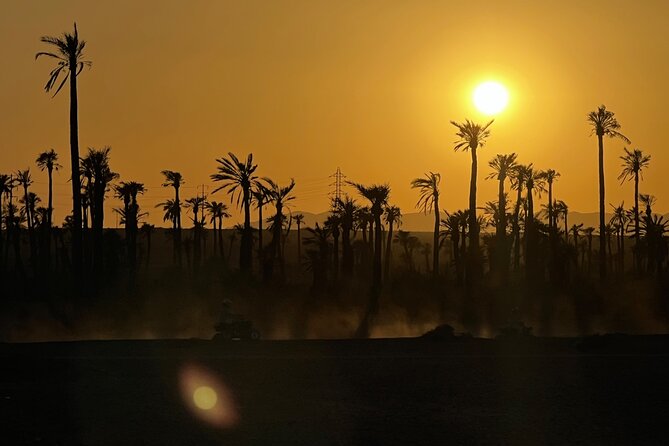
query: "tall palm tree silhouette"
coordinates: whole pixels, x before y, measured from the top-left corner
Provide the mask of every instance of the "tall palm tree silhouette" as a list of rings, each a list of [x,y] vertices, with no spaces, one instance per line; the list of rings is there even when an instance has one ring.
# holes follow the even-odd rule
[[[598,141],[599,177],[599,224],[600,240],[599,267],[600,279],[606,278],[606,241],[603,236],[605,233],[605,190],[604,167],[604,147],[603,140],[604,136],[621,139],[629,144],[630,140],[626,136],[619,132],[621,126],[615,117],[615,113],[609,110],[602,104],[598,109],[589,113],[587,119],[592,128],[591,134],[597,135]]]
[[[205,205],[210,215],[210,222],[212,223],[215,235],[214,236],[214,252],[219,251],[221,258],[224,258],[223,233],[223,219],[231,217],[230,216],[227,205],[221,202],[213,201],[205,203]]]
[[[471,286],[480,275],[482,268],[479,259],[479,234],[480,228],[477,227],[476,203],[477,191],[477,172],[478,166],[477,151],[479,147],[483,148],[490,134],[490,127],[494,120],[489,121],[486,125],[481,125],[467,120],[463,123],[451,122],[458,130],[456,134],[457,138],[454,148],[455,151],[463,150],[470,152],[472,161],[471,166],[471,170],[469,200],[469,254],[467,258],[468,271],[466,273],[467,284]]]
[[[335,212],[331,212],[324,222],[324,226],[332,236],[333,241],[332,258],[333,279],[337,282],[339,275],[339,237],[341,233],[341,221],[339,215]]]
[[[263,207],[269,203],[268,188],[259,181],[254,181],[253,187],[251,192],[252,196],[252,200],[258,210],[258,258],[260,271],[262,270],[264,262],[264,255],[263,251],[264,247],[263,242]]]
[[[366,186],[358,183],[348,183],[354,186],[360,195],[370,201],[371,205],[371,213],[374,223],[374,251],[372,275],[373,281],[373,288],[378,291],[382,283],[382,271],[381,254],[382,236],[381,217],[383,213],[383,209],[386,204],[390,194],[390,187],[386,184],[380,185],[374,184],[370,186]]]
[[[47,222],[48,228],[52,228],[53,198],[53,172],[59,170],[61,166],[58,162],[58,155],[53,148],[39,154],[36,160],[36,164],[42,171],[47,170],[48,176],[48,218]]]
[[[358,210],[355,200],[346,195],[344,197],[335,199],[335,207],[336,211],[339,215],[342,229],[342,269],[343,273],[349,276],[353,273],[354,256],[351,241],[351,232],[354,228],[356,217]]]
[[[134,181],[124,181],[115,187],[117,197],[123,200],[124,206],[123,213],[126,236],[126,243],[129,266],[132,273],[135,271],[137,258],[137,242],[138,224],[140,216],[137,198],[138,194],[143,194],[146,190],[144,184]]]
[[[281,186],[269,178],[262,179],[267,183],[267,196],[269,201],[274,204],[276,213],[272,218],[272,240],[271,248],[273,259],[279,262],[281,280],[285,280],[285,269],[282,244],[283,225],[286,217],[283,212],[284,210],[295,197],[292,193],[295,186],[295,182],[293,178],[287,186]]]
[[[556,200],[553,206],[556,219],[556,225],[558,218],[563,218],[564,220],[565,242],[568,246],[569,242],[568,221],[568,205],[564,201],[560,200]]]
[[[229,152],[227,158],[220,158],[216,160],[219,164],[217,173],[211,175],[211,180],[224,183],[213,191],[214,193],[225,188],[230,195],[233,202],[236,198],[236,204],[238,208],[242,208],[244,213],[244,223],[241,241],[239,262],[241,272],[250,272],[252,265],[252,259],[253,241],[251,224],[250,220],[251,190],[253,183],[257,177],[254,174],[257,168],[257,164],[253,164],[253,154],[248,154],[246,161],[240,161],[235,154]]]
[[[8,235],[10,230],[10,224],[9,217],[3,216],[4,209],[3,202],[3,196],[9,195],[13,186],[13,178],[7,174],[0,174],[0,272],[3,272],[2,268],[4,267],[6,254],[4,248],[3,230],[2,227],[4,222]]]
[[[517,164],[511,172],[511,183],[512,189],[516,190],[517,194],[514,209],[512,228],[514,242],[514,268],[517,272],[520,266],[520,254],[521,250],[520,233],[520,215],[521,205],[523,201],[522,194],[525,186],[526,178],[529,166]]]
[[[609,222],[617,231],[617,251],[620,273],[624,273],[624,242],[628,221],[628,217],[627,212],[624,206],[624,201],[618,206],[610,205],[613,209],[613,214]]]
[[[79,39],[77,27],[75,22],[73,34],[65,32],[61,37],[42,36],[40,41],[53,47],[52,51],[39,52],[35,55],[35,59],[44,56],[55,60],[56,66],[50,73],[49,78],[44,88],[47,93],[55,89],[54,96],[58,94],[68,79],[70,90],[70,142],[71,176],[73,206],[72,219],[72,258],[74,270],[79,275],[82,264],[82,225],[81,186],[79,172],[78,112],[77,79],[84,67],[90,67],[92,63],[84,58],[85,41]]]
[[[517,153],[499,154],[488,163],[493,170],[486,178],[490,179],[494,179],[498,181],[498,200],[499,218],[496,225],[497,250],[498,256],[497,262],[501,272],[502,280],[505,284],[508,276],[509,258],[509,246],[506,233],[507,227],[505,182],[508,177],[513,175],[517,165]]]
[[[397,206],[387,206],[385,209],[385,220],[388,225],[387,245],[386,248],[384,270],[384,276],[386,279],[389,277],[391,260],[392,260],[392,248],[393,232],[395,225],[401,226],[402,218],[401,209]]]
[[[163,207],[166,212],[168,212],[165,205],[169,203],[170,204],[169,209],[170,216],[169,220],[173,222],[173,250],[174,260],[181,266],[181,242],[182,234],[181,213],[180,190],[181,187],[185,182],[181,173],[176,171],[166,170],[162,170],[161,173],[164,177],[163,187],[173,187],[175,196],[174,200],[169,200],[164,203]]]
[[[433,233],[433,258],[432,273],[435,278],[439,276],[439,233],[441,217],[439,207],[439,184],[442,176],[438,173],[429,172],[422,178],[416,178],[411,181],[411,187],[419,190],[419,199],[415,206],[423,211],[425,215],[433,210],[435,218]]]
[[[81,159],[81,174],[90,180],[86,187],[90,187],[91,197],[91,217],[93,237],[93,250],[94,258],[93,265],[96,272],[101,273],[104,259],[103,246],[104,204],[105,196],[112,181],[120,176],[111,170],[110,163],[110,155],[111,147],[107,146],[101,149],[88,148],[86,156]]]
[[[643,170],[650,165],[651,156],[644,154],[642,150],[635,149],[631,152],[628,148],[624,148],[625,155],[621,156],[622,164],[622,170],[618,178],[622,182],[634,180],[634,229],[635,249],[638,254],[640,248],[640,229],[639,206],[639,182],[643,177]],[[636,254],[635,257],[638,271],[640,271],[640,260]]]
[[[29,188],[33,183],[33,181],[30,172],[30,168],[25,170],[20,170],[16,172],[16,181],[23,189],[24,193],[23,198],[23,202],[25,205],[25,214],[28,230],[30,246],[31,258],[34,262],[36,256],[35,247],[35,243],[33,231],[33,217],[31,212],[32,210],[29,205]]]
[[[555,230],[556,223],[555,218],[553,207],[553,183],[562,175],[558,172],[553,169],[548,169],[541,172],[541,175],[548,187],[548,213],[549,227],[551,230]]]

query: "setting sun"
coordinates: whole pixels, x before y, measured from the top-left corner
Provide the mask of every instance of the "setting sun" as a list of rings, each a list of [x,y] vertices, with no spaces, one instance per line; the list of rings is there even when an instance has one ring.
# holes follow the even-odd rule
[[[483,83],[476,87],[473,94],[473,100],[477,109],[483,113],[489,115],[494,115],[499,113],[505,109],[508,103],[509,97],[508,92],[504,86],[496,82],[489,81]]]

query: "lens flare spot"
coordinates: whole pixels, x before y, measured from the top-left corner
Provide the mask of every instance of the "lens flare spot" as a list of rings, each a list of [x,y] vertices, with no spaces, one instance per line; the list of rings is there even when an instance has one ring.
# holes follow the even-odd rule
[[[193,394],[193,400],[195,405],[200,409],[205,410],[209,410],[213,408],[216,404],[218,399],[216,392],[210,387],[206,386],[201,386],[197,388]]]
[[[182,367],[179,378],[182,396],[186,406],[197,419],[219,428],[232,428],[237,424],[239,417],[236,403],[231,392],[222,379],[220,374],[200,365],[190,363]]]

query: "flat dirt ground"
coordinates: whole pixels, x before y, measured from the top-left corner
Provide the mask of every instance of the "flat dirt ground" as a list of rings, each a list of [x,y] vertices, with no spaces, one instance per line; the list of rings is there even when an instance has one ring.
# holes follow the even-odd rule
[[[662,336],[606,336],[586,339],[531,339],[499,341],[458,338],[450,340],[402,339],[319,341],[269,341],[216,343],[202,340],[114,341],[26,344],[0,344],[0,445],[319,445],[508,444],[531,445],[556,444],[669,444],[669,338]],[[211,409],[198,409],[189,393],[204,386],[217,394]]]

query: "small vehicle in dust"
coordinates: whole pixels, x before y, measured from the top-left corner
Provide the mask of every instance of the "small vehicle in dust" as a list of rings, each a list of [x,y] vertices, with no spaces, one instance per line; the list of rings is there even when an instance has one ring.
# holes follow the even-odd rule
[[[260,340],[260,333],[253,325],[251,321],[242,319],[234,319],[232,320],[222,321],[215,325],[216,334],[214,335],[213,340],[217,341],[238,340]]]

